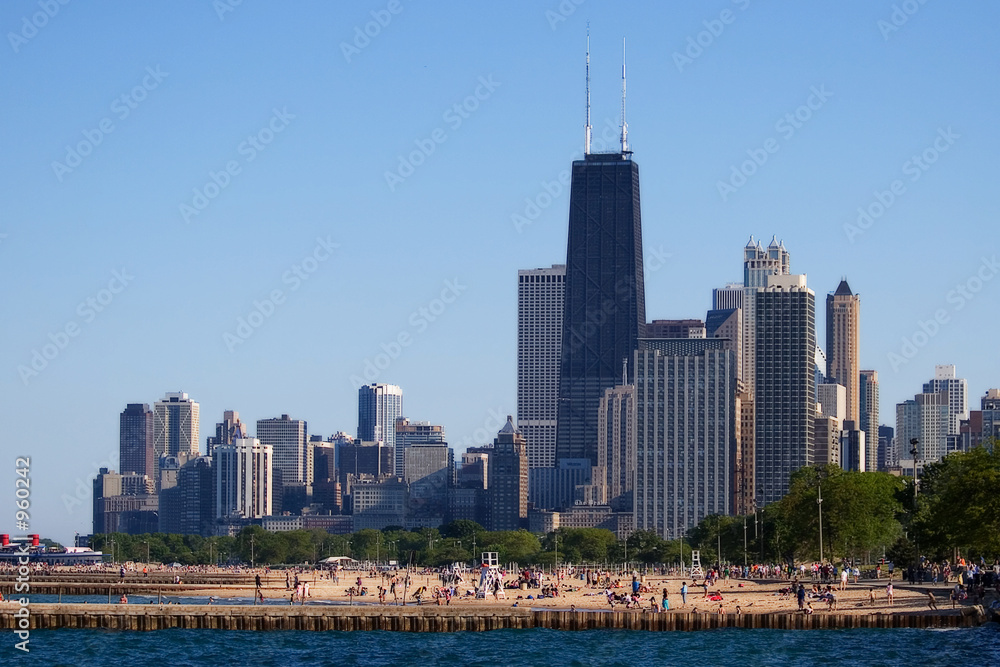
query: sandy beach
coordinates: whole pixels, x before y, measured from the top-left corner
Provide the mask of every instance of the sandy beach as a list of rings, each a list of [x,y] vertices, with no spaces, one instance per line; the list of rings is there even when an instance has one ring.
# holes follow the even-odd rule
[[[690,578],[646,575],[643,607],[649,608],[651,596],[659,604],[666,587],[671,611],[719,613],[720,604],[724,613],[765,613],[798,611],[798,603],[793,595],[783,595],[780,590],[790,588],[790,582],[735,579],[721,579],[708,591],[721,593],[722,602],[707,600],[701,585],[694,585]],[[502,598],[476,599],[472,596],[457,595],[448,602],[432,598],[435,587],[441,584],[437,573],[411,573],[411,584],[408,588],[406,606],[418,604],[413,597],[414,590],[426,586],[422,604],[469,608],[509,607],[513,606],[543,609],[611,609],[604,589],[587,588],[580,579],[563,579],[559,596],[537,599],[540,589],[506,589]],[[911,586],[894,581],[894,602],[890,607],[886,595],[887,579],[869,580],[848,583],[846,590],[834,589],[837,600],[836,614],[909,613],[929,611],[927,589],[933,590],[939,611],[953,608],[948,596],[951,585],[945,583]],[[341,572],[338,583],[310,571],[299,574],[300,582],[309,582],[309,594],[304,604],[333,601],[363,605],[379,605],[378,586],[383,585],[388,589],[391,575],[374,577],[354,571]],[[262,573],[263,593],[266,599],[289,599],[293,591],[285,586],[284,572]],[[185,590],[184,595],[253,598],[255,589],[229,586],[207,586],[203,588]],[[816,614],[831,613],[826,602],[806,597]],[[351,597],[347,589],[356,586],[359,573],[368,595]],[[611,589],[616,593],[631,593],[631,577],[622,576],[620,588]],[[462,592],[473,589],[472,573],[468,573],[464,584],[457,587]],[[685,581],[688,585],[687,603],[682,602],[681,587]],[[869,599],[869,589],[874,589],[876,598],[873,605]],[[386,605],[394,606],[393,595],[387,594]],[[811,592],[813,583],[809,578],[805,582],[807,592]],[[624,610],[624,605],[616,602],[615,610]],[[546,577],[542,585],[548,585],[553,579]]]

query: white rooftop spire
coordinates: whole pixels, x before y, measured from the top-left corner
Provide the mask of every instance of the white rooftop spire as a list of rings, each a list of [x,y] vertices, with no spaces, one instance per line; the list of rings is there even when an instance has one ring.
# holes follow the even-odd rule
[[[623,154],[629,152],[627,140],[626,104],[626,42],[623,36],[623,56],[622,79],[622,110],[621,133],[621,149]]]
[[[590,108],[590,77],[589,73],[590,55],[590,44],[589,21],[587,22],[587,41],[586,64],[586,115],[585,138],[585,155],[591,153],[591,140],[592,132]]]

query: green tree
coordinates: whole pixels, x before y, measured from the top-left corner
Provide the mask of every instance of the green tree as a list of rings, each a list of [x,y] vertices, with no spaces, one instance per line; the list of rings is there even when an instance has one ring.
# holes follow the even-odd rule
[[[937,555],[949,555],[954,547],[962,550],[969,556],[995,558],[1000,552],[1000,446],[994,441],[982,447],[977,447],[967,452],[950,454],[939,462],[926,465],[920,480],[917,512],[914,526],[922,553],[937,551]]]

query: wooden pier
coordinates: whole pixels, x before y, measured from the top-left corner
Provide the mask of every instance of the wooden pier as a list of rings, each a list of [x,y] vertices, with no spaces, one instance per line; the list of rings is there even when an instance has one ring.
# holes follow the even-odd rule
[[[524,608],[356,607],[176,605],[64,604],[39,603],[30,605],[29,629],[101,629],[140,631],[172,629],[355,631],[449,632],[544,628],[562,630],[620,629],[654,631],[691,631],[727,628],[791,630],[856,628],[897,628],[974,627],[990,620],[981,606],[967,607],[953,613],[845,614],[818,613],[811,615],[788,613],[725,615],[716,614],[536,610]],[[18,606],[7,604],[0,607],[0,630],[18,630],[18,619],[13,616]]]

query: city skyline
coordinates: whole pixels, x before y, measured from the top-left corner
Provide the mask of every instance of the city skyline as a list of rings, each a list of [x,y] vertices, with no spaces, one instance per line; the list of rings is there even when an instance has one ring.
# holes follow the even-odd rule
[[[795,254],[795,266],[821,300],[844,276],[865,299],[860,366],[879,372],[883,422],[891,422],[892,406],[916,394],[938,364],[958,365],[974,402],[1000,379],[1000,362],[985,354],[993,325],[990,171],[998,137],[990,116],[997,90],[980,76],[997,58],[989,44],[999,9],[983,2],[948,11],[931,3],[887,33],[893,3],[777,8],[747,1],[710,7],[628,8],[592,0],[569,13],[524,2],[491,8],[421,8],[407,4],[356,53],[344,49],[382,6],[334,10],[314,3],[291,15],[286,8],[240,6],[220,16],[212,9],[101,8],[67,5],[41,30],[1,56],[8,96],[4,176],[17,196],[0,228],[0,264],[8,289],[3,345],[10,358],[0,394],[20,422],[5,427],[3,454],[34,456],[39,530],[64,538],[87,525],[86,513],[62,498],[94,475],[118,450],[116,416],[131,402],[153,402],[178,387],[200,402],[202,435],[231,407],[254,419],[289,413],[307,419],[314,434],[353,430],[358,383],[393,383],[407,391],[406,415],[446,426],[455,451],[489,442],[516,406],[516,270],[564,262],[570,161],[582,154],[584,35],[591,20],[594,151],[617,148],[621,35],[629,35],[629,137],[642,168],[647,319],[703,317],[714,289],[739,278],[739,251],[751,234],[778,235]],[[37,4],[12,2],[0,11],[0,23],[16,33]],[[28,430],[55,406],[65,415],[52,434]],[[78,162],[66,153],[90,138],[95,142]],[[124,35],[126,59],[104,47]],[[174,36],[182,31],[200,46],[182,49]],[[510,53],[512,40],[531,45],[524,53]],[[942,235],[950,256],[941,263]]]

